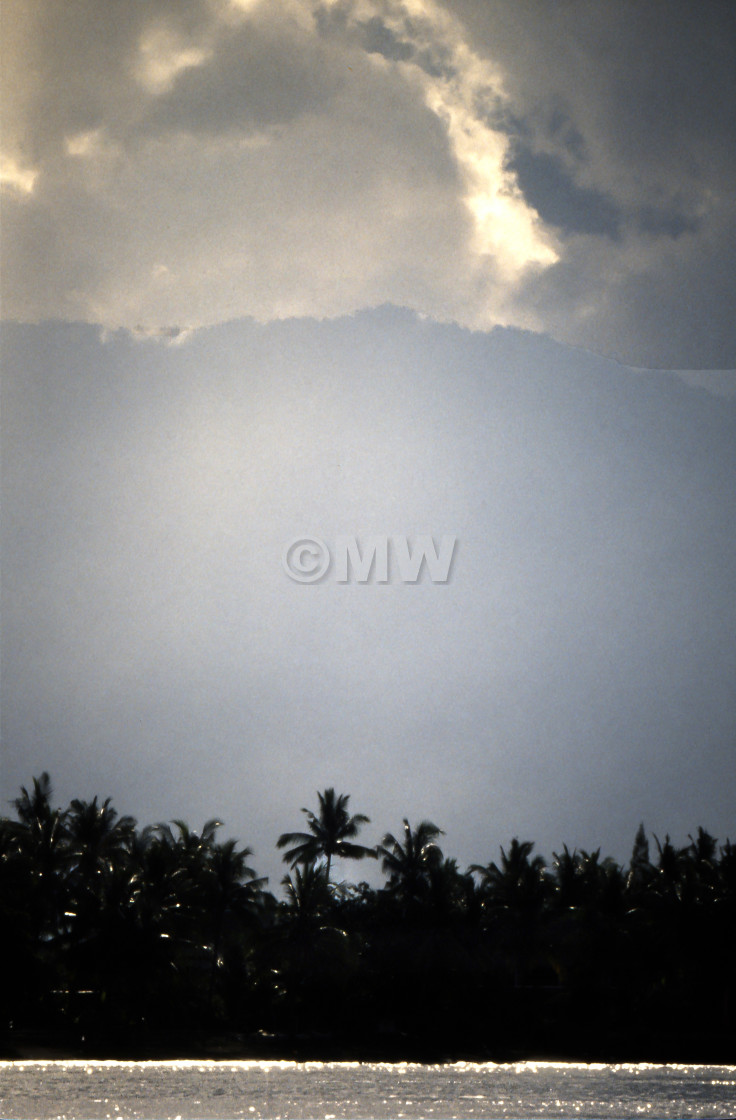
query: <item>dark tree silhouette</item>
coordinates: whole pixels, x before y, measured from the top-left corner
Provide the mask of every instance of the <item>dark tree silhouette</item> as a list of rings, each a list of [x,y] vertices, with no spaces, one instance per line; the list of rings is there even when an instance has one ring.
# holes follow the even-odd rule
[[[701,827],[679,848],[667,835],[650,861],[647,837],[641,825],[626,869],[595,851],[560,849],[549,871],[531,842],[514,839],[497,862],[473,866],[463,875],[439,847],[440,829],[429,820],[386,835],[377,850],[355,841],[366,816],[348,812],[349,797],[324,790],[316,813],[306,810],[308,830],[279,837],[292,870],[283,880],[284,902],[270,895],[250,863],[252,851],[233,840],[218,841],[219,820],[209,820],[198,833],[181,820],[139,829],[132,817],[119,817],[108,799],[73,800],[67,808],[55,808],[46,772],[19,791],[15,819],[0,818],[0,1024],[16,1024],[0,1036],[0,1054],[14,1056],[13,1032],[53,1030],[74,1044],[84,1033],[99,1053],[113,1054],[120,1039],[131,1052],[177,1032],[192,1045],[206,1030],[253,1041],[255,1054],[266,1037],[317,1055],[378,1052],[426,1060],[475,1054],[551,1052],[611,1058],[622,1038],[633,1038],[641,1059],[708,1060],[730,1053],[736,980],[736,850],[728,839],[723,845]],[[329,882],[333,857],[380,857],[386,881],[382,889]],[[696,1049],[678,1048],[683,1021]]]
[[[28,904],[32,922],[39,937],[51,941],[58,936],[64,924],[69,867],[67,836],[67,824],[68,812],[51,808],[52,787],[48,773],[44,771],[39,778],[34,778],[31,791],[21,787],[21,795],[14,803],[19,820],[12,830],[17,843],[17,859],[24,869],[28,882]]]
[[[632,851],[626,885],[626,889],[635,905],[637,905],[639,896],[646,890],[651,882],[654,873],[654,869],[650,861],[649,843],[646,834],[643,821],[637,830]]]
[[[541,855],[530,858],[535,844],[529,841],[520,842],[517,838],[513,838],[507,854],[502,846],[500,868],[494,861],[485,866],[475,864],[470,867],[470,871],[479,875],[481,883],[481,890],[485,893],[491,908],[523,911],[539,908],[545,893],[545,861]]]
[[[209,1004],[212,1011],[216,979],[219,971],[224,970],[226,963],[223,950],[228,933],[240,923],[246,927],[260,914],[263,890],[268,882],[267,878],[257,876],[256,871],[246,863],[254,852],[248,847],[238,850],[236,841],[228,840],[211,846],[206,865],[201,874],[201,880],[209,923],[212,948],[209,995]]]
[[[430,887],[432,870],[441,864],[443,856],[436,839],[443,834],[442,830],[430,821],[424,820],[413,830],[408,820],[404,818],[402,835],[399,840],[391,833],[386,834],[375,852],[381,859],[382,870],[388,877],[388,889],[407,905],[425,900]]]
[[[369,818],[363,814],[349,814],[348,809],[349,795],[336,795],[334,789],[330,788],[318,794],[320,808],[317,814],[306,808],[300,810],[306,815],[309,832],[293,832],[281,834],[277,842],[277,848],[288,848],[283,857],[293,868],[298,864],[310,864],[324,858],[326,862],[326,876],[329,883],[332,857],[359,859],[376,857],[375,849],[368,848],[353,842],[363,824],[369,823]]]
[[[528,972],[539,963],[541,938],[540,931],[549,890],[549,884],[545,874],[545,862],[542,856],[531,856],[535,843],[513,838],[507,853],[502,846],[500,867],[493,861],[486,866],[472,865],[469,870],[480,877],[480,892],[487,925],[494,935],[505,956],[516,987],[522,984]]]
[[[296,922],[305,926],[316,920],[321,919],[330,906],[331,898],[326,865],[306,863],[294,866],[291,873],[282,878],[288,912]]]

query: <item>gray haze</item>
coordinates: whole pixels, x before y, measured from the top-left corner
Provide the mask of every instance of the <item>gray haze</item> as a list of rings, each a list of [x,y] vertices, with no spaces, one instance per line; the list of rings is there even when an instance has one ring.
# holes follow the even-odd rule
[[[198,332],[175,346],[64,324],[6,328],[4,389],[3,800],[43,769],[51,771],[58,799],[109,795],[143,824],[182,815],[195,828],[215,814],[225,821],[225,833],[255,847],[255,866],[277,884],[283,869],[274,847],[279,832],[300,826],[300,805],[316,806],[315,791],[332,784],[372,819],[366,842],[400,826],[402,816],[430,818],[446,830],[445,850],[463,865],[490,860],[514,834],[534,840],[548,856],[565,842],[628,858],[638,822],[683,841],[701,823],[722,840],[734,830],[736,404],[667,373],[641,373],[517,330],[472,333],[385,308],[332,322],[233,323]],[[458,534],[457,553],[449,583],[339,583],[296,584],[282,571],[281,549],[295,535]]]
[[[369,843],[408,817],[435,819],[460,865],[492,859],[513,834],[536,840],[547,856],[564,841],[627,858],[638,823],[682,841],[700,824],[734,840],[735,715],[734,478],[736,387],[736,6],[717,0],[557,0],[33,0],[4,0],[2,23],[2,219],[3,407],[1,794],[5,806],[34,773],[50,770],[59,799],[110,795],[144,824],[181,815],[195,828],[213,814],[256,852],[255,865],[277,883],[282,871],[273,843],[332,784],[370,817]],[[457,552],[448,584],[296,584],[282,570],[281,551],[293,536],[457,534]]]

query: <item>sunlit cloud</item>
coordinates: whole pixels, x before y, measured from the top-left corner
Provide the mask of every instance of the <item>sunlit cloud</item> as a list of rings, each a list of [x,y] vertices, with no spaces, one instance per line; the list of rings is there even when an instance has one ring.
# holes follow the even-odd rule
[[[462,170],[465,186],[464,200],[474,220],[473,250],[480,256],[491,256],[502,273],[513,276],[531,264],[547,266],[556,262],[558,257],[534,210],[528,206],[510,174],[503,168],[508,145],[506,137],[487,128],[466,109],[460,98],[448,96],[448,91],[436,85],[428,89],[427,100],[438,116],[446,122],[454,153]]]
[[[39,173],[38,170],[22,166],[12,157],[1,157],[0,162],[0,186],[22,195],[32,195],[35,185]]]
[[[69,135],[66,137],[64,143],[66,154],[71,157],[98,163],[102,161],[123,156],[122,146],[111,139],[103,128],[99,128]]]
[[[170,92],[179,74],[188,69],[200,67],[212,57],[212,50],[208,47],[192,45],[184,45],[168,27],[159,26],[147,31],[141,39],[135,69],[136,78],[149,92],[158,95]]]
[[[387,4],[368,0],[358,0],[350,9],[356,27],[367,27],[372,20],[379,20],[402,57],[397,65],[410,81],[419,80],[426,105],[444,125],[451,152],[457,163],[463,188],[463,200],[473,222],[473,235],[468,250],[479,266],[488,265],[506,282],[513,281],[530,265],[546,267],[560,259],[551,236],[518,187],[514,174],[506,167],[509,151],[509,134],[489,123],[494,111],[508,102],[498,69],[469,48],[459,21],[431,0],[388,0]]]
[[[71,156],[84,156],[88,154],[94,149],[96,143],[97,131],[90,131],[76,134],[67,138],[65,144],[67,154]]]
[[[512,175],[505,167],[509,146],[509,136],[501,130],[492,128],[483,117],[483,107],[506,103],[507,99],[497,68],[474,53],[465,41],[462,29],[453,18],[434,3],[421,3],[417,0],[403,0],[403,5],[412,21],[421,14],[428,23],[435,51],[441,49],[445,62],[437,77],[430,72],[425,77],[427,104],[446,125],[452,150],[461,170],[465,188],[464,201],[473,218],[475,233],[472,248],[479,256],[492,256],[498,268],[510,278],[530,264],[545,265],[554,264],[558,256],[536,213],[525,200]]]
[[[172,327],[158,327],[154,328],[138,325],[130,332],[135,339],[142,340],[148,340],[153,339],[158,340],[168,345],[182,345],[193,333],[190,328],[176,326]],[[110,332],[104,332],[102,337],[106,340],[113,337]],[[165,269],[165,265],[160,267]]]
[[[250,13],[260,6],[264,0],[225,0],[224,9],[232,12],[241,13]]]

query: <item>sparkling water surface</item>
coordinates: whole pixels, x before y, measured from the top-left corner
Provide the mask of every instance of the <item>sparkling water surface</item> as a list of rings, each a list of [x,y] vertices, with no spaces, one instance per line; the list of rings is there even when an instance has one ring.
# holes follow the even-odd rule
[[[4,1120],[123,1120],[234,1120],[240,1118],[279,1120],[388,1120],[553,1117],[605,1118],[654,1117],[663,1118],[736,1117],[736,1066],[625,1064],[614,1065],[542,1062],[441,1064],[260,1061],[63,1061],[23,1060],[0,1063],[0,1114]]]

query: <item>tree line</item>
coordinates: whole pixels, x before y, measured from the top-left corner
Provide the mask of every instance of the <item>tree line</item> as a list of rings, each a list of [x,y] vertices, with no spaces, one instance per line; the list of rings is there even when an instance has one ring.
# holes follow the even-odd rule
[[[0,957],[4,974],[0,1010],[9,1048],[18,1030],[58,1030],[91,1046],[135,1049],[177,1031],[180,1044],[218,1032],[238,1041],[245,1054],[430,1057],[548,1054],[717,1061],[736,1041],[736,850],[729,840],[721,844],[701,827],[682,848],[654,836],[654,852],[641,825],[627,866],[595,851],[561,849],[548,863],[529,842],[513,838],[497,860],[462,869],[442,852],[442,830],[431,821],[408,822],[373,849],[357,842],[367,816],[350,812],[348,795],[322,791],[315,810],[304,809],[305,830],[285,833],[277,840],[288,868],[278,899],[251,865],[252,849],[217,837],[222,824],[213,818],[197,833],[182,820],[140,828],[132,816],[119,816],[110,800],[72,800],[67,808],[53,807],[50,778],[45,772],[14,800],[15,816],[0,819]],[[333,881],[333,859],[378,860],[385,879],[381,887]]]

